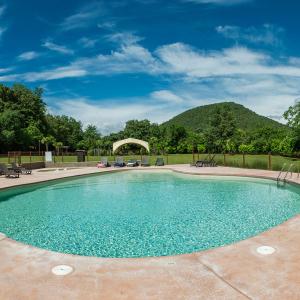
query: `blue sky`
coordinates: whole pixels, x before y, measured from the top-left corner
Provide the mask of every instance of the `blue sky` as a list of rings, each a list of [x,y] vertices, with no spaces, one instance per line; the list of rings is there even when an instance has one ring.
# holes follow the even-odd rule
[[[149,119],[156,122],[162,122],[187,109],[204,104],[226,101],[234,101],[242,104],[261,114],[279,119],[284,111],[300,97],[300,51],[299,36],[300,20],[299,16],[300,4],[293,0],[280,1],[262,0],[147,0],[73,1],[0,0],[0,82],[9,85],[18,82],[34,87],[41,86],[45,90],[44,99],[52,113],[69,115],[81,120],[84,124],[93,123],[104,133],[119,130],[127,119]]]

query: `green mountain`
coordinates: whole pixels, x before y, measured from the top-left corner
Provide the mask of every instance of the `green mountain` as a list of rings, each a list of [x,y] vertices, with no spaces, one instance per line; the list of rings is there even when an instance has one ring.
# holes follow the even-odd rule
[[[269,118],[259,115],[247,108],[242,105],[232,102],[222,102],[224,103],[219,103],[201,106],[188,110],[174,117],[168,121],[163,124],[163,126],[179,125],[191,130],[198,131],[203,131],[208,128],[211,118],[216,111],[217,108],[228,110],[230,110],[236,120],[237,128],[242,129],[246,131],[250,131],[264,127],[267,127],[275,129],[284,129],[288,130],[288,127]]]

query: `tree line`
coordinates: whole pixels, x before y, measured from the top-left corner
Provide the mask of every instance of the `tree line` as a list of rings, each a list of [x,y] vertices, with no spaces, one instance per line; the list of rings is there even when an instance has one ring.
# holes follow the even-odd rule
[[[300,103],[296,103],[283,114],[287,122],[286,128],[263,127],[258,129],[245,131],[239,128],[232,112],[224,109],[216,108],[209,121],[209,126],[204,130],[189,130],[182,126],[151,123],[149,120],[129,120],[122,131],[103,136],[95,126],[91,124],[84,128],[81,122],[71,117],[60,115],[52,115],[47,112],[47,107],[42,98],[43,90],[40,88],[30,89],[23,85],[17,83],[11,87],[0,85],[0,136],[1,152],[14,151],[33,151],[46,150],[67,151],[71,152],[77,149],[84,149],[90,151],[97,149],[102,153],[108,154],[114,141],[130,137],[149,141],[151,150],[154,154],[173,153],[190,153],[194,152],[203,153],[247,153],[251,154],[268,153],[287,155],[298,155],[300,151]],[[120,151],[124,153],[131,153],[142,150],[137,145],[125,145]]]

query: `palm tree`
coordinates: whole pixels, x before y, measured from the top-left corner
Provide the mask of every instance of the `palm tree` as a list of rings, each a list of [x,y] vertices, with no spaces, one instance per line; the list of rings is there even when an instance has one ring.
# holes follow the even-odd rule
[[[57,153],[58,156],[60,154],[60,150],[63,146],[63,143],[61,142],[54,142],[53,144],[56,149]]]
[[[45,145],[46,149],[47,152],[49,148],[50,143],[51,144],[54,144],[56,141],[54,137],[50,135],[49,136],[43,137],[41,141],[41,143]]]

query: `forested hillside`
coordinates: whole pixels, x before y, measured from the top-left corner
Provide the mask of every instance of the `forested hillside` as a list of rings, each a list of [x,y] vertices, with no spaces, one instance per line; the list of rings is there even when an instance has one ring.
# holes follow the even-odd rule
[[[167,126],[173,125],[182,126],[186,127],[188,129],[200,132],[206,130],[209,126],[210,120],[216,112],[216,110],[224,110],[231,111],[236,122],[237,128],[247,131],[252,131],[260,128],[267,127],[275,129],[283,129],[287,127],[282,124],[263,116],[261,116],[247,108],[242,105],[231,102],[222,102],[224,103],[219,103],[201,106],[188,110],[176,116],[170,120],[164,123]]]

